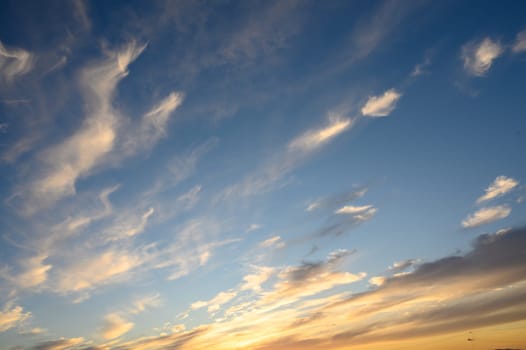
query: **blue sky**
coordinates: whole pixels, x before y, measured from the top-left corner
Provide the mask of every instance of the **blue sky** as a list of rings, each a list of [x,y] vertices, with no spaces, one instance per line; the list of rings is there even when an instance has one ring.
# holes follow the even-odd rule
[[[59,2],[4,1],[0,6],[0,271],[0,347],[4,349],[311,349],[352,349],[464,347],[466,335],[476,332],[477,346],[516,348],[524,345],[526,267],[526,188],[524,88],[526,73],[526,8],[522,2],[288,1],[81,1]]]

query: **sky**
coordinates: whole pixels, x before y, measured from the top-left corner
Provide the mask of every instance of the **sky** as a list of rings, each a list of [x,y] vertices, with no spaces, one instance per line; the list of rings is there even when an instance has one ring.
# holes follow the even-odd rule
[[[526,89],[526,3],[522,1],[318,1],[302,0],[228,1],[32,1],[1,1],[0,5],[0,350],[169,350],[420,349],[526,349]]]

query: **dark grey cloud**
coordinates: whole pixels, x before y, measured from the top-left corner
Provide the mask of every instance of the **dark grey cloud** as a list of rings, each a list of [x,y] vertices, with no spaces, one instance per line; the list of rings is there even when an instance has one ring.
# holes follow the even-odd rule
[[[333,211],[350,202],[362,197],[367,191],[367,187],[359,187],[358,189],[351,191],[344,192],[320,198],[310,203],[307,208],[307,211],[327,211],[325,210]]]
[[[311,262],[304,262],[300,265],[295,267],[288,268],[282,273],[280,277],[291,282],[300,284],[306,280],[315,276],[325,271],[332,271],[339,264],[348,256],[354,253],[356,251],[342,250],[338,250],[330,254],[325,261]]]

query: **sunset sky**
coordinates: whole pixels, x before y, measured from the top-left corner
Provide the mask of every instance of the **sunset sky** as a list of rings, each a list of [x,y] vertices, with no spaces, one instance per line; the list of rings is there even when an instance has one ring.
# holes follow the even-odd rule
[[[0,9],[0,350],[279,350],[526,349],[526,1],[317,1],[311,0],[123,1],[3,1]]]

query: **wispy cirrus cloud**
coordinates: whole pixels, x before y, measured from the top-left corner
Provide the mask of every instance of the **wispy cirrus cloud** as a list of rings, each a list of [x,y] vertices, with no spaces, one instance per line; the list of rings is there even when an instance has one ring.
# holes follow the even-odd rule
[[[150,309],[156,308],[161,306],[162,302],[159,293],[155,293],[153,294],[147,295],[137,298],[133,300],[131,309],[130,314],[137,314],[142,313]]]
[[[45,282],[48,278],[48,272],[52,269],[52,265],[44,262],[48,257],[44,255],[36,255],[20,260],[20,272],[15,274],[10,273],[7,269],[0,270],[0,277],[7,281],[11,284],[22,289],[33,288]]]
[[[512,47],[512,52],[515,53],[521,53],[525,51],[526,51],[526,31],[522,31],[517,34],[517,35],[514,43]]]
[[[33,66],[33,62],[35,58],[33,54],[23,49],[17,48],[9,48],[5,47],[1,41],[0,44],[0,75],[1,79],[9,83],[14,79],[29,72]]]
[[[200,308],[207,307],[208,312],[211,313],[217,312],[221,307],[224,303],[225,304],[230,301],[237,296],[238,292],[234,290],[223,292],[218,293],[215,297],[208,301],[198,301],[191,304],[190,308],[193,310],[200,309]]]
[[[140,266],[144,263],[145,257],[135,252],[131,252],[121,249],[111,248],[97,254],[91,254],[83,256],[67,265],[57,271],[57,279],[55,288],[57,292],[66,294],[73,293],[86,293],[99,286],[124,280],[128,278],[131,271]]]
[[[7,303],[4,307],[0,312],[0,332],[4,332],[10,329],[18,326],[31,317],[31,312],[25,312],[21,306],[13,306],[12,303]]]
[[[323,144],[328,142],[352,126],[352,120],[347,118],[343,118],[337,115],[329,115],[329,124],[324,128],[310,130],[299,136],[291,141],[288,146],[289,151],[293,152],[298,151],[306,153],[310,152],[322,146]]]
[[[44,169],[29,185],[22,188],[23,206],[25,212],[31,214],[40,208],[48,206],[60,199],[75,193],[75,185],[78,179],[91,173],[101,162],[106,155],[113,149],[117,136],[117,127],[119,116],[112,104],[112,99],[118,83],[128,75],[128,65],[138,57],[145,47],[132,42],[119,51],[109,52],[107,58],[83,70],[80,79],[84,98],[87,104],[87,114],[80,128],[63,141],[43,151],[40,156],[41,168]]]
[[[390,89],[386,91],[381,95],[369,97],[367,101],[361,110],[362,115],[370,117],[384,117],[389,115],[396,107],[397,101],[401,98],[402,94],[394,89]]]
[[[347,203],[359,198],[363,197],[366,193],[368,189],[365,187],[358,188],[360,189],[341,193],[325,197],[319,198],[311,202],[307,205],[306,210],[308,212],[319,210],[333,210]]]
[[[519,185],[518,181],[512,178],[504,176],[498,176],[489,187],[485,189],[485,194],[477,199],[477,203],[479,204],[483,202],[491,200],[502,196],[512,191]]]
[[[113,339],[119,337],[124,334],[130,331],[134,327],[134,323],[127,320],[115,313],[105,315],[104,320],[104,324],[102,328],[101,333],[102,337],[106,339]]]
[[[171,116],[184,101],[184,94],[180,92],[171,92],[170,94],[160,101],[144,114],[139,125],[135,130],[135,132],[131,131],[128,137],[122,146],[125,153],[132,154],[141,149],[144,150],[148,150],[162,138],[166,136],[166,131],[167,125]]]
[[[352,127],[354,122],[353,119],[336,114],[329,113],[327,118],[329,122],[324,126],[310,129],[295,137],[290,140],[285,148],[276,152],[275,156],[271,157],[265,162],[254,172],[238,183],[227,187],[219,197],[223,199],[235,196],[248,196],[266,192],[273,188],[284,176],[288,174],[304,162],[310,156],[341,134]]]
[[[471,75],[482,77],[487,73],[496,59],[504,53],[504,49],[500,43],[501,42],[495,41],[488,37],[487,37],[480,41],[473,41],[466,44],[462,47],[461,56],[463,60],[465,70]]]
[[[56,340],[50,340],[39,343],[29,348],[29,350],[63,350],[70,349],[75,346],[80,346],[86,342],[84,338],[80,337],[75,338],[64,338]],[[92,350],[98,350],[97,347],[93,347]],[[90,349],[90,347],[86,345],[85,349]]]
[[[507,217],[511,212],[511,207],[504,205],[499,205],[497,206],[481,208],[472,214],[468,215],[462,222],[462,227],[467,228],[472,228],[487,224]]]
[[[265,240],[259,244],[261,247],[266,248],[272,247],[281,248],[285,247],[285,243],[282,240],[280,236],[274,236]]]

